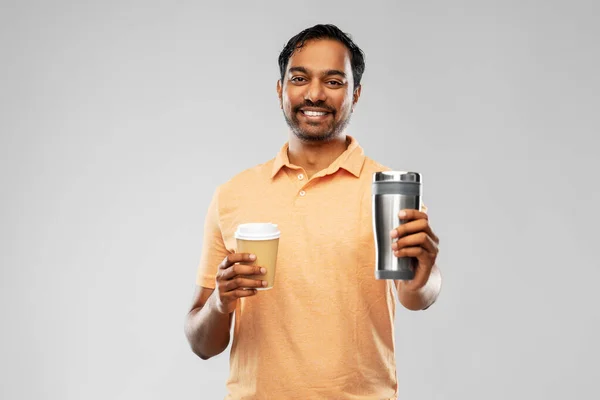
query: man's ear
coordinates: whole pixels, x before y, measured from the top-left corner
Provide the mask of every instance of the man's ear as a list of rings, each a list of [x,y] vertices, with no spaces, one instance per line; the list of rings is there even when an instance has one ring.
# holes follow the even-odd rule
[[[282,84],[281,80],[278,80],[277,83],[277,93],[279,101],[280,107],[282,109],[283,109],[282,98],[282,93],[283,87],[282,89]]]
[[[352,111],[354,111],[354,109],[360,97],[361,93],[362,85],[360,85],[354,90],[353,95]]]

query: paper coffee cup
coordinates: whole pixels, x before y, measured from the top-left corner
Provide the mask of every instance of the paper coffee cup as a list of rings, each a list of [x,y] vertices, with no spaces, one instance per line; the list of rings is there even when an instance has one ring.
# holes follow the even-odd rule
[[[276,224],[268,223],[247,223],[238,225],[235,236],[237,243],[237,253],[250,253],[256,255],[256,259],[252,262],[245,262],[242,264],[264,267],[268,272],[264,275],[249,275],[248,277],[254,279],[267,280],[267,287],[257,288],[259,290],[269,289],[273,287],[275,279],[276,265],[280,232]]]

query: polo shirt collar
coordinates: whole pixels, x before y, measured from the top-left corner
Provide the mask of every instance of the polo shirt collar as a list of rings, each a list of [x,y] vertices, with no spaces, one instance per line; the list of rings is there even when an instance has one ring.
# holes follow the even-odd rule
[[[326,174],[332,174],[341,168],[346,170],[356,177],[359,177],[365,160],[364,151],[355,138],[349,135],[347,135],[349,142],[347,149],[325,170]],[[274,161],[271,176],[273,179],[284,166],[293,169],[298,167],[290,163],[288,156],[289,141],[281,148]]]

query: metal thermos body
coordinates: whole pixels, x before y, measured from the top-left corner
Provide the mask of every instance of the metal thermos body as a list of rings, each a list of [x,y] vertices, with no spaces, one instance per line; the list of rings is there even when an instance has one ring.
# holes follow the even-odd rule
[[[372,208],[373,230],[375,239],[376,257],[375,278],[380,279],[409,280],[414,279],[414,258],[404,257],[399,258],[395,256],[391,247],[393,240],[390,235],[391,230],[396,228],[404,222],[399,219],[398,213],[404,209],[421,209],[422,186],[422,178],[420,174],[415,172],[395,171],[386,171],[373,173],[372,192]]]

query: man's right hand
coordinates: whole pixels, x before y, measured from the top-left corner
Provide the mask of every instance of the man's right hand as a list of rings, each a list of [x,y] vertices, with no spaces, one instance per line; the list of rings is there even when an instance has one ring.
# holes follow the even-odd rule
[[[255,288],[266,287],[267,281],[263,280],[248,278],[249,275],[262,275],[266,274],[266,269],[259,266],[239,264],[241,262],[251,262],[257,259],[255,255],[247,253],[234,253],[228,255],[219,266],[216,278],[216,286],[213,295],[217,311],[223,314],[230,314],[235,310],[238,298],[253,296],[258,292]]]

